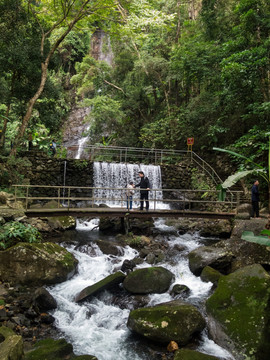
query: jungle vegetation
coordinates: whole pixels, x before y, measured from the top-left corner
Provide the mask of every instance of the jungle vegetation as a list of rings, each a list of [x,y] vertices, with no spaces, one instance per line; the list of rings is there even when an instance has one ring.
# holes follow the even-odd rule
[[[61,131],[71,109],[77,106],[93,106],[89,117],[91,141],[113,145],[142,147],[186,149],[186,137],[195,137],[194,150],[201,153],[208,152],[214,147],[231,149],[267,167],[268,135],[270,128],[270,3],[266,0],[41,0],[0,0],[0,122],[2,151],[10,152],[10,141],[14,142],[10,153],[15,154],[30,132],[34,137],[35,144],[41,146],[44,139],[50,135],[61,138]],[[90,47],[92,35],[101,30],[109,37],[111,49],[103,48],[104,52],[113,51],[113,65],[94,59]]]

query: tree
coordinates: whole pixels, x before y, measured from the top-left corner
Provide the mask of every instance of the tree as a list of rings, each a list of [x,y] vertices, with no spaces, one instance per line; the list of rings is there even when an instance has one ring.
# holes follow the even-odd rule
[[[30,0],[23,0],[23,4],[26,6],[38,25],[39,27],[40,40],[41,70],[41,75],[40,82],[35,93],[28,102],[26,111],[12,149],[11,154],[15,155],[20,140],[23,136],[27,127],[33,111],[34,106],[42,93],[47,79],[48,69],[51,59],[55,52],[66,37],[76,27],[83,26],[83,21],[86,20],[93,26],[97,22],[101,20],[112,20],[114,16],[117,16],[117,3],[113,0],[43,0],[38,2],[34,2]],[[46,44],[48,44],[48,50],[44,49]]]

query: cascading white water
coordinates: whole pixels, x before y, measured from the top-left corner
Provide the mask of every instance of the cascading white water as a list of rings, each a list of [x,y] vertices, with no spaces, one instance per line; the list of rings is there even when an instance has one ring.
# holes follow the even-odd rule
[[[95,198],[103,200],[97,200],[96,203],[104,203],[110,206],[125,206],[126,198],[126,190],[119,190],[125,188],[130,181],[132,181],[137,185],[140,181],[138,174],[139,171],[143,171],[145,175],[149,178],[152,190],[149,192],[150,208],[155,208],[168,207],[162,203],[162,191],[154,191],[154,189],[161,189],[162,187],[161,171],[160,166],[150,165],[145,165],[118,163],[94,162],[94,187],[101,188],[111,188],[110,190],[106,189],[97,189],[95,192]],[[135,206],[139,206],[139,190],[135,191],[134,199],[135,203]],[[115,199],[113,201],[109,199]]]
[[[75,157],[75,159],[81,159],[82,154],[84,150],[84,146],[87,141],[88,141],[89,137],[88,135],[86,136],[81,138],[78,142],[78,148],[77,153]],[[88,131],[90,127],[89,125],[86,129],[86,131]]]
[[[80,304],[74,303],[74,297],[84,288],[95,283],[118,270],[125,259],[132,259],[137,255],[137,251],[128,247],[123,248],[122,255],[112,256],[103,254],[97,246],[89,241],[92,250],[90,255],[68,248],[79,261],[78,274],[68,281],[49,288],[50,293],[57,299],[58,308],[53,314],[56,319],[56,324],[67,340],[71,342],[77,355],[88,354],[94,355],[100,360],[148,360],[153,358],[140,347],[140,342],[130,337],[130,332],[126,326],[129,313],[129,303],[124,309],[113,303],[113,295],[105,291],[103,295]],[[168,245],[172,247],[176,245],[186,246],[186,251],[179,253],[171,264],[166,262],[158,264],[173,272],[175,276],[175,283],[171,287],[176,283],[187,285],[191,291],[190,296],[185,301],[198,305],[207,297],[212,284],[203,282],[190,272],[186,257],[187,253],[201,245],[200,236],[187,234],[182,236],[171,236]],[[205,332],[200,342],[198,350],[207,354],[228,360],[234,359],[231,355],[208,338]],[[155,294],[149,295],[149,306],[168,301],[173,299],[169,292],[162,294]],[[158,224],[159,228],[165,228],[162,222]],[[145,267],[150,265],[144,262],[140,267]]]

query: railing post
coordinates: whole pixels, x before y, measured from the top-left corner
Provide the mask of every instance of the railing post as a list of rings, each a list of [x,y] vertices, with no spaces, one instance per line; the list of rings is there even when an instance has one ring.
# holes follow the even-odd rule
[[[70,207],[70,192],[71,190],[69,186],[68,191],[68,210]]]
[[[156,191],[157,191],[155,188],[154,193],[154,210],[156,210]]]
[[[94,206],[95,196],[95,192],[93,187],[92,189],[92,209]]]
[[[241,193],[237,192],[237,207],[235,208],[238,208],[240,204],[240,194]]]
[[[161,150],[160,158],[160,162],[162,165],[163,159],[163,150]]]
[[[17,202],[17,186],[15,186],[15,202]]]
[[[127,147],[125,150],[125,163],[127,163]]]
[[[58,191],[58,210],[60,207],[60,195],[61,191],[59,190],[61,190],[59,186]],[[64,199],[63,200],[64,202]]]
[[[29,188],[27,185],[26,192],[26,211],[28,208],[28,200],[29,192]]]

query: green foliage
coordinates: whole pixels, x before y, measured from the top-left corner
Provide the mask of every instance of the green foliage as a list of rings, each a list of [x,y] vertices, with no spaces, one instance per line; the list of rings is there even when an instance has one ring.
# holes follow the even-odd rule
[[[3,251],[4,250],[14,245],[19,242],[36,243],[40,243],[42,239],[40,234],[38,230],[30,225],[25,225],[19,222],[15,221],[11,222],[9,222],[3,225],[1,229],[0,230],[0,247]]]
[[[257,243],[263,245],[270,246],[270,241],[269,237],[263,236],[255,236],[253,232],[251,231],[244,231],[241,236],[241,239],[247,241]],[[267,235],[269,235],[268,233]]]

